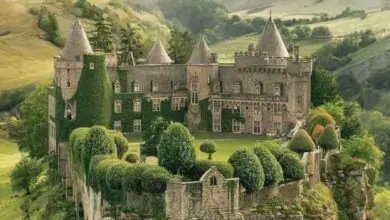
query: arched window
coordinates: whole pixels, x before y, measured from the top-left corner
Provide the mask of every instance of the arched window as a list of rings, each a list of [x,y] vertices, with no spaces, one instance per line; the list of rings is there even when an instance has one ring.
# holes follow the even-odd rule
[[[133,84],[133,92],[139,92],[140,90],[140,86],[138,81],[134,81]]]
[[[210,185],[213,186],[217,185],[217,178],[214,176],[210,178]]]
[[[68,120],[72,120],[72,116],[73,118],[72,113],[72,109],[73,109],[71,104],[68,103],[66,106],[66,117]]]
[[[234,86],[234,93],[236,94],[241,93],[241,83],[240,82],[236,82]]]
[[[157,92],[158,90],[158,85],[157,81],[153,80],[152,83],[152,92]]]
[[[121,88],[120,83],[121,82],[117,81],[114,83],[114,93],[118,94],[119,93],[121,92]]]
[[[257,84],[256,82],[255,89],[255,93],[261,95],[264,93],[263,88],[263,83],[262,82],[258,82]]]
[[[193,77],[191,80],[191,103],[196,104],[197,104],[199,100],[198,99],[198,93],[197,93],[199,88],[198,87],[198,83],[199,81],[197,77]]]
[[[142,108],[141,104],[141,100],[137,99],[135,101],[134,99],[133,107],[133,111],[135,112],[139,112],[137,113],[141,112],[141,108]]]

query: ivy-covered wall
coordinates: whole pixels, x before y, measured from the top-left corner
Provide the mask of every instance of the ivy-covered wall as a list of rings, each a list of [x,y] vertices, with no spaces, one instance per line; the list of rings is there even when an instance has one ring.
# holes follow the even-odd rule
[[[199,130],[202,131],[212,131],[212,122],[213,122],[211,110],[210,106],[209,99],[204,99],[199,102],[200,113],[201,115],[201,120],[199,126]]]

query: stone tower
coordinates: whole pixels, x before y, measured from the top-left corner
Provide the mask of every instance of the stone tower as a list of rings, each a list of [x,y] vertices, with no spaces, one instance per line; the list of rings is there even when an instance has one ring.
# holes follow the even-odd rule
[[[195,131],[206,129],[199,126],[201,121],[201,115],[199,105],[199,101],[209,98],[210,88],[210,83],[218,79],[218,66],[216,58],[216,53],[213,53],[209,48],[205,40],[203,35],[201,35],[195,47],[187,64],[187,86],[189,94],[188,121],[188,126],[191,131]]]

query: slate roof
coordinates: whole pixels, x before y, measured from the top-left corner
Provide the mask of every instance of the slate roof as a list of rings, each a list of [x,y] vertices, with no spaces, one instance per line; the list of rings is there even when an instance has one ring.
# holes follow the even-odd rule
[[[203,35],[201,35],[201,36],[195,47],[187,64],[210,64],[217,63],[215,59],[215,57],[213,57],[212,52],[209,48],[205,40]]]
[[[66,42],[65,46],[63,49],[61,54],[61,58],[68,60],[76,60],[76,56],[78,56],[82,58],[83,54],[92,54],[93,52],[92,48],[90,44],[86,33],[79,19],[77,19]]]
[[[172,59],[170,58],[161,42],[160,38],[159,40],[158,38],[156,42],[153,46],[148,55],[147,63],[150,64],[168,64],[173,63]]]

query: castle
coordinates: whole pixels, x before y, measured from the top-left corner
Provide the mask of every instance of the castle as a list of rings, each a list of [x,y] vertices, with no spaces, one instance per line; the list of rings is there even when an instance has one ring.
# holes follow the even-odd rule
[[[217,54],[210,50],[202,35],[198,41],[187,64],[174,64],[158,38],[148,55],[146,63],[118,64],[116,53],[102,54],[105,63],[99,64],[97,60],[89,57],[98,56],[93,51],[81,22],[77,19],[60,56],[54,58],[55,75],[49,96],[49,125],[50,149],[55,151],[61,141],[58,132],[79,117],[89,117],[89,112],[78,116],[79,108],[83,105],[76,95],[83,87],[95,87],[89,82],[80,82],[84,71],[107,71],[111,86],[107,87],[113,93],[111,102],[98,106],[89,106],[92,113],[106,107],[111,112],[108,126],[123,132],[140,132],[147,128],[154,116],[161,115],[187,125],[190,131],[202,131],[244,133],[259,135],[287,134],[299,117],[305,117],[310,107],[310,80],[312,69],[312,61],[308,58],[302,59],[299,55],[299,46],[291,46],[287,49],[273,20],[270,16],[263,33],[255,46],[249,45],[248,51],[235,53],[234,64],[217,64]],[[92,121],[87,123],[75,123],[73,127],[93,125]],[[56,87],[60,92],[54,92]]]

